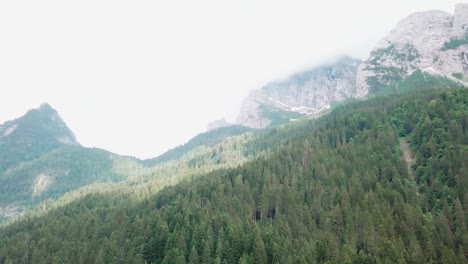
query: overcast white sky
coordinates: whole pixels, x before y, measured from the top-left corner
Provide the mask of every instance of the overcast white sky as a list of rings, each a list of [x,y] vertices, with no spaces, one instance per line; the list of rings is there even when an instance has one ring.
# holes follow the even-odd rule
[[[38,107],[42,102],[48,102],[56,109],[83,145],[103,148],[121,154],[132,155],[142,158],[153,157],[188,140],[195,135],[206,130],[207,123],[223,117],[233,120],[237,114],[241,103],[249,90],[258,88],[273,80],[284,78],[297,71],[303,70],[343,54],[365,59],[375,43],[387,34],[397,21],[416,11],[439,9],[452,13],[456,1],[444,0],[329,0],[325,1],[277,0],[160,0],[17,0],[0,2],[0,123],[21,116],[29,109]]]

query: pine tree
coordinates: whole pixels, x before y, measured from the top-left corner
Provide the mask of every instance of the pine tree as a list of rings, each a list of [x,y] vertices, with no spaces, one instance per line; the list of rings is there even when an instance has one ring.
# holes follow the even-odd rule
[[[192,246],[192,248],[190,252],[189,259],[189,263],[192,264],[198,264],[199,262],[199,257],[196,249],[195,246]]]
[[[261,237],[257,236],[257,237],[255,240],[255,247],[253,255],[254,257],[254,262],[259,264],[263,264],[268,262],[265,246],[265,245]]]

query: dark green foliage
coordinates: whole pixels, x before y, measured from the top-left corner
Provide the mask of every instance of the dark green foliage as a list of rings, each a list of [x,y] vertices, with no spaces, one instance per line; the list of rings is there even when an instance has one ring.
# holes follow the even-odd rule
[[[449,41],[444,43],[444,48],[443,46],[442,50],[456,49],[461,46],[467,44],[468,44],[468,34],[467,34],[462,38],[456,39],[452,39]]]
[[[461,87],[462,86],[449,79],[444,77],[439,77],[417,70],[410,75],[402,79],[396,75],[395,75],[384,82],[380,82],[378,78],[375,76],[369,79],[369,85],[377,88],[372,90],[374,94],[381,95],[399,94],[403,94],[409,92],[414,92],[424,90],[438,89],[445,88]]]
[[[460,80],[463,80],[463,74],[458,72],[457,73],[453,73],[452,76]]]
[[[402,80],[405,74],[404,70],[394,67],[375,67],[371,68],[377,73],[375,76],[370,76],[367,81],[370,88],[370,92],[374,94],[385,93],[387,87],[393,83],[398,82]]]
[[[385,57],[392,57],[394,60],[399,61],[413,61],[419,58],[421,56],[420,55],[414,46],[409,43],[407,43],[402,51],[398,51],[394,45],[392,44],[387,47],[388,48],[373,50],[371,53],[371,57],[370,64],[374,65],[378,65],[380,60]]]
[[[418,59],[420,55],[416,49],[409,42],[403,49],[399,50],[393,45],[391,45],[386,48],[372,51],[368,69],[373,71],[376,74],[368,77],[367,82],[369,86],[371,94],[384,95],[399,93],[421,89],[427,90],[430,89],[451,88],[459,86],[456,82],[452,81],[447,78],[435,76],[417,70],[407,77],[407,71],[412,69],[408,67],[408,63]],[[397,67],[391,66],[382,66],[382,61],[388,60],[389,58],[398,65],[401,65]],[[436,57],[434,61],[439,60]]]
[[[415,126],[411,143],[414,147],[416,155],[416,168],[418,182],[422,189],[425,190],[422,200],[427,208],[433,210],[441,210],[443,207],[443,201],[447,202],[449,207],[453,208],[457,199],[463,200],[468,188],[468,151],[468,135],[467,131],[468,125],[468,97],[465,96],[466,90],[455,92],[445,92],[439,97],[434,98],[420,110],[420,118]],[[405,111],[416,111],[410,108]]]
[[[389,96],[341,106],[322,118],[260,131],[244,152],[268,150],[268,154],[236,168],[217,170],[200,177],[166,188],[142,201],[133,200],[130,194],[115,192],[88,195],[65,206],[54,210],[45,215],[21,220],[0,229],[0,263],[56,262],[151,263],[437,263],[466,263],[468,199],[467,187],[468,143],[468,90],[451,90],[446,92],[428,91],[421,95]],[[399,134],[409,140],[416,155],[414,170],[417,176],[417,187],[410,175],[400,149]]]
[[[69,191],[77,189],[80,187],[97,182],[109,182],[122,180],[127,178],[127,176],[114,171],[114,159],[118,156],[103,150],[97,149],[90,149],[79,146],[65,146],[43,155],[33,161],[24,163],[0,175],[0,205],[6,205],[10,203],[17,203],[23,205],[33,205],[46,199],[57,198]],[[44,184],[44,191],[34,192],[35,185],[38,185],[37,181],[41,176],[46,178],[48,182]]]
[[[262,104],[261,106],[260,104],[260,109],[262,117],[266,118],[272,122],[268,125],[271,126],[277,126],[285,124],[289,122],[293,119],[297,119],[302,117],[305,115],[295,112],[289,111],[285,111],[266,104]]]
[[[430,74],[421,72],[420,70],[417,70],[403,80],[399,82],[392,84],[389,88],[389,93],[403,93],[412,91],[413,92],[424,90],[438,89],[447,88],[461,87],[462,86],[449,79],[444,77],[440,77],[434,76]]]

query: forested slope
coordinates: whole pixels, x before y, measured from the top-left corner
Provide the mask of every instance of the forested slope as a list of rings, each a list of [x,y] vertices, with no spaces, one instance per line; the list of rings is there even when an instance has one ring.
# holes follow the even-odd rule
[[[234,126],[223,127],[212,130],[198,135],[193,138],[186,143],[182,145],[169,150],[161,155],[157,157],[149,159],[143,160],[142,163],[146,166],[152,167],[160,164],[166,162],[178,160],[191,151],[199,147],[205,146],[206,147],[211,147],[223,142],[226,138],[243,134],[253,130],[250,128],[236,125],[232,125]]]
[[[89,184],[107,182],[115,182],[124,180],[129,177],[128,171],[123,170],[118,167],[124,164],[134,164],[135,168],[139,165],[135,159],[120,156],[100,149],[85,148],[78,145],[64,146],[44,154],[32,161],[22,163],[0,175],[0,206],[11,204],[16,204],[27,207],[32,206],[46,199],[57,199],[65,193]],[[137,173],[137,169],[131,172]]]
[[[244,263],[431,263],[466,263],[468,254],[468,236],[466,219],[468,215],[468,91],[459,89],[377,98],[341,106],[322,118],[270,129],[260,134],[243,149],[244,153],[268,150],[268,154],[234,168],[221,169],[167,188],[143,200],[133,199],[130,192],[110,192],[103,194],[91,194],[42,216],[22,220],[0,229],[0,263],[65,263]],[[400,140],[408,140],[415,155],[414,173],[409,173],[400,145]]]

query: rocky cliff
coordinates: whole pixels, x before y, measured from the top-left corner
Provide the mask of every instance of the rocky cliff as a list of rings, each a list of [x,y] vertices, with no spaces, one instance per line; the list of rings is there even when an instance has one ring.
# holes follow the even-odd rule
[[[398,23],[388,36],[381,40],[371,53],[369,59],[360,65],[357,75],[357,89],[360,95],[364,96],[369,93],[378,92],[386,87],[394,81],[399,81],[417,70],[439,76],[445,77],[466,84],[468,77],[468,4],[457,4],[453,15],[442,11],[426,11],[412,14]]]
[[[356,59],[344,58],[332,65],[328,65],[295,75],[285,81],[271,83],[260,89],[252,91],[242,104],[240,113],[237,120],[238,124],[255,128],[261,128],[272,124],[280,116],[281,121],[293,119],[291,113],[298,115],[314,115],[330,107],[333,102],[338,102],[348,98],[359,98],[384,91],[417,71],[437,77],[442,77],[467,86],[468,82],[468,4],[457,4],[453,15],[442,11],[430,11],[415,13],[400,21],[388,35],[377,44],[366,61],[362,62]]]
[[[356,83],[356,73],[361,61],[353,58],[345,57],[330,65],[326,65],[312,70],[294,75],[284,81],[277,82],[273,82],[258,90],[252,91],[242,104],[241,111],[236,122],[241,125],[256,128],[261,128],[269,125],[273,122],[274,116],[282,114],[286,116],[297,117],[304,115],[316,114],[330,107],[333,102],[337,102],[348,98],[357,96]]]

